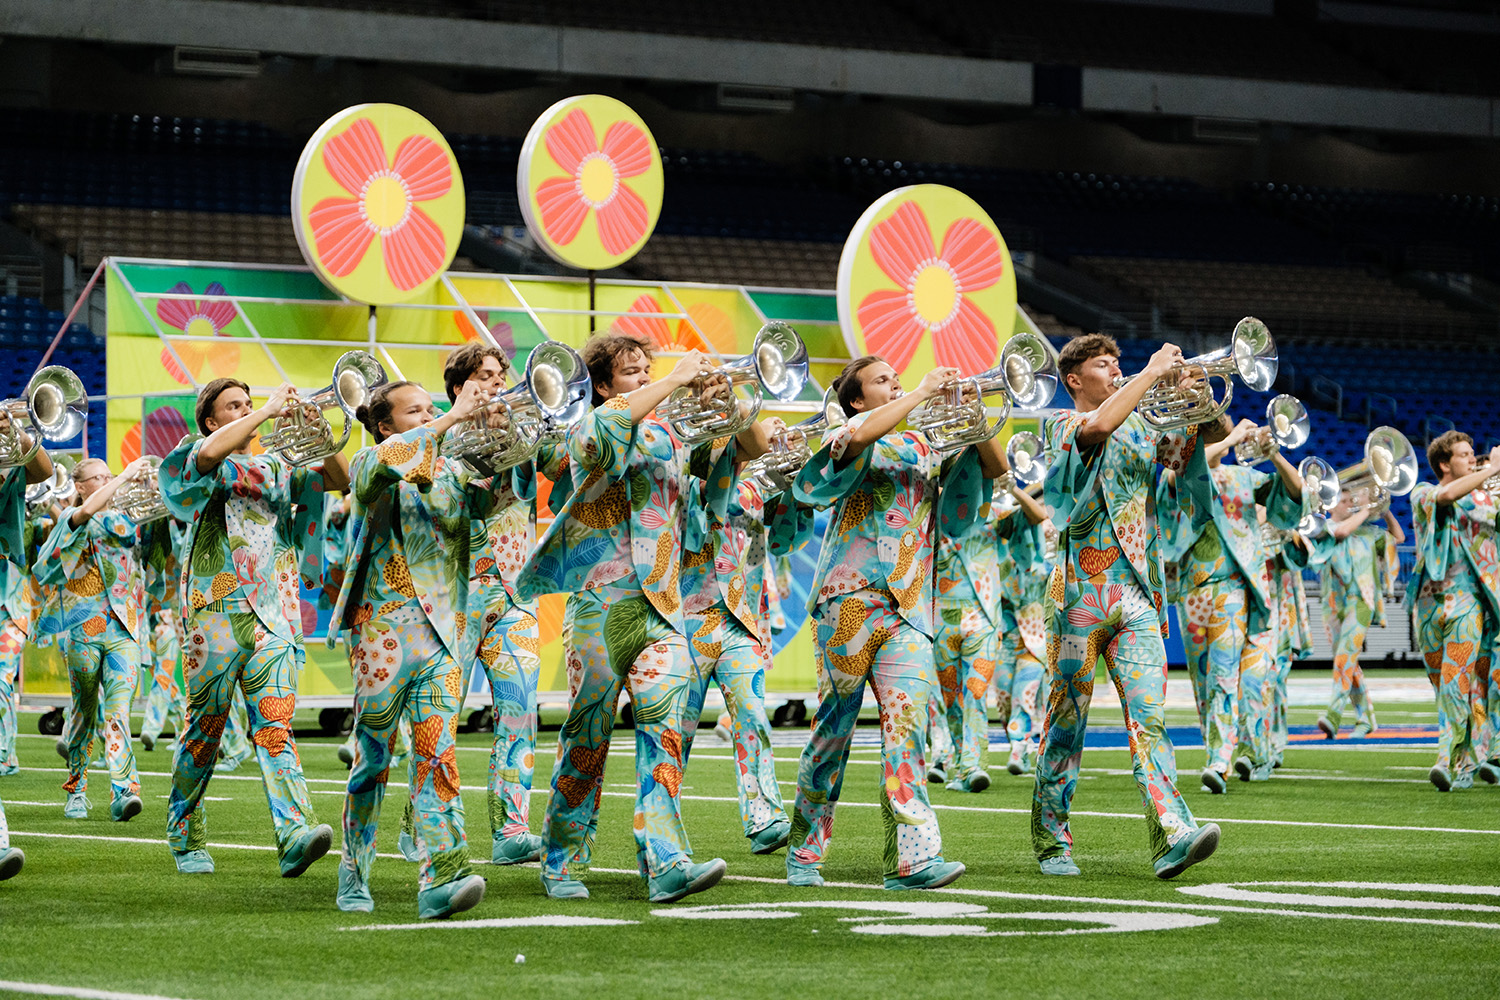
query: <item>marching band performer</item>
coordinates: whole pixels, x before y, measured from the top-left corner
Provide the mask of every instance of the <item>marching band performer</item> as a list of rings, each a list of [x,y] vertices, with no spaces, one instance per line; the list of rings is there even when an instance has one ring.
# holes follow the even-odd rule
[[[881,711],[885,889],[939,888],[963,875],[964,865],[944,859],[938,821],[927,797],[925,750],[929,692],[933,684],[933,567],[938,533],[963,534],[989,500],[991,481],[1009,470],[1003,451],[993,438],[945,460],[921,433],[896,429],[918,405],[936,397],[959,373],[944,367],[927,373],[913,392],[903,393],[898,373],[881,358],[869,355],[849,362],[833,384],[849,422],[825,435],[822,445],[795,480],[795,496],[804,503],[833,507],[809,603],[815,629],[820,701],[801,760],[787,863],[789,885],[819,886],[866,682],[872,686]]]
[[[1490,451],[1487,466],[1476,463],[1471,436],[1450,429],[1427,445],[1428,462],[1439,483],[1419,483],[1411,494],[1417,560],[1407,584],[1408,606],[1416,611],[1419,640],[1436,697],[1439,714],[1438,756],[1428,778],[1439,791],[1471,788],[1478,765],[1486,768],[1485,779],[1493,784],[1500,775],[1500,742],[1494,735],[1495,684],[1490,666],[1496,637],[1500,630],[1500,554],[1496,546],[1497,507],[1483,483],[1500,465],[1500,445]]]
[[[952,791],[983,792],[991,783],[987,769],[989,748],[987,695],[1001,659],[1002,591],[1005,578],[1016,573],[1010,549],[1026,527],[1040,523],[1047,516],[1038,502],[1022,490],[1009,491],[1017,505],[1005,510],[998,500],[985,505],[976,521],[960,535],[939,534],[934,567],[935,610],[934,667],[939,681],[943,714],[954,745],[955,772],[946,787]],[[1010,695],[1014,669],[997,678],[1005,690],[1000,721],[1007,725],[1014,709]]]
[[[1176,498],[1193,529],[1200,528],[1211,518],[1212,488],[1198,427],[1179,433],[1154,430],[1135,410],[1149,388],[1166,377],[1191,382],[1192,375],[1174,367],[1183,360],[1180,349],[1169,344],[1156,351],[1141,374],[1119,388],[1118,345],[1104,334],[1075,336],[1059,353],[1059,372],[1078,409],[1050,415],[1043,429],[1049,465],[1044,497],[1059,520],[1058,562],[1048,588],[1050,623],[1047,669],[1051,690],[1037,768],[1032,815],[1032,841],[1044,875],[1076,875],[1068,814],[1080,762],[1096,661],[1101,655],[1119,693],[1127,727],[1134,773],[1146,812],[1155,875],[1169,879],[1211,855],[1221,835],[1216,823],[1198,827],[1176,784],[1175,753],[1165,725],[1166,658],[1162,637],[1166,627],[1162,569],[1153,491],[1154,468],[1158,463],[1176,472]],[[1207,437],[1220,429],[1215,420],[1202,426]]]
[[[557,483],[568,463],[565,450],[543,443],[536,456],[499,477],[493,513],[474,524],[478,530],[471,553],[470,593],[484,606],[483,633],[478,645],[477,661],[487,675],[492,699],[493,740],[488,770],[488,814],[492,836],[492,864],[505,865],[541,860],[542,838],[530,832],[529,814],[537,727],[536,693],[540,670],[540,640],[536,601],[518,603],[513,596],[519,572],[536,544],[538,472]],[[444,366],[445,389],[452,403],[467,382],[476,382],[487,397],[504,388],[511,365],[501,350],[474,341],[451,352]]]
[[[736,760],[735,771],[743,831],[754,854],[769,854],[786,846],[790,828],[776,775],[770,723],[765,708],[765,673],[771,636],[761,612],[766,556],[788,552],[805,544],[812,527],[812,512],[786,492],[766,497],[757,483],[736,479],[722,517],[704,498],[699,479],[690,480],[689,529],[684,533],[681,584],[693,669],[684,718],[684,761],[688,759],[709,683],[716,681],[725,699]],[[778,417],[763,422],[768,437],[786,432],[786,426]]]
[[[69,741],[66,818],[86,818],[91,807],[86,795],[87,773],[102,710],[105,753],[111,776],[111,819],[125,823],[141,811],[139,775],[131,748],[130,707],[147,644],[145,578],[137,553],[143,532],[122,514],[105,506],[146,462],[139,458],[116,477],[102,460],[85,459],[72,470],[78,502],[55,526],[39,552],[33,571],[40,583],[57,587],[57,604],[38,622],[38,630],[50,634],[67,633],[66,655],[74,723]]]
[[[1385,625],[1384,594],[1387,561],[1396,546],[1405,542],[1405,532],[1388,508],[1382,514],[1384,525],[1370,522],[1371,504],[1363,501],[1351,515],[1351,498],[1345,494],[1330,515],[1330,535],[1321,545],[1315,560],[1322,562],[1321,590],[1324,603],[1324,617],[1334,654],[1332,694],[1327,708],[1316,723],[1327,739],[1336,739],[1343,714],[1351,705],[1355,714],[1354,739],[1368,736],[1377,726],[1374,709],[1359,661],[1368,628]]]
[[[653,412],[678,387],[701,386],[705,402],[726,390],[702,352],[689,351],[664,379],[652,380],[650,348],[632,337],[608,334],[592,338],[582,353],[592,379],[594,410],[568,431],[567,445],[573,468],[573,489],[519,576],[516,598],[524,602],[548,592],[568,592],[562,631],[572,703],[559,740],[543,834],[546,844],[540,879],[547,894],[557,900],[589,897],[580,879],[592,852],[611,732],[622,687],[629,684],[636,739],[636,802],[634,820],[638,867],[653,902],[671,901],[716,885],[727,868],[721,858],[693,864],[680,806],[683,747],[682,723],[693,666],[679,582],[687,477],[703,478],[705,503],[723,503],[716,493],[727,488],[737,447],[749,459],[764,451],[763,432],[754,423],[735,440],[687,446]]]
[[[1272,691],[1272,734],[1273,768],[1281,768],[1289,737],[1287,709],[1290,672],[1294,660],[1305,657],[1312,648],[1310,621],[1302,573],[1309,563],[1311,545],[1299,530],[1291,532],[1273,553],[1268,563],[1278,611],[1275,675]]]
[[[997,673],[997,694],[1002,675],[1009,677],[1007,735],[1010,745],[1006,771],[1014,775],[1033,774],[1049,690],[1045,668],[1047,625],[1045,604],[1048,582],[1056,556],[1057,531],[1049,518],[1031,525],[1029,513],[1020,533],[1010,544],[1011,572],[1002,578],[1000,616],[1002,666]]]
[[[1220,418],[1225,439],[1206,446],[1205,454],[1213,485],[1212,520],[1195,531],[1178,517],[1163,516],[1163,534],[1168,554],[1177,563],[1180,592],[1179,621],[1206,752],[1201,784],[1213,794],[1225,794],[1231,764],[1244,780],[1269,778],[1272,762],[1268,686],[1275,659],[1275,628],[1279,612],[1267,570],[1257,505],[1265,507],[1269,524],[1284,529],[1294,527],[1303,515],[1302,483],[1297,471],[1276,448],[1271,454],[1277,477],[1247,466],[1222,463],[1227,451],[1260,429],[1248,418],[1228,430],[1228,418]],[[1158,507],[1173,504],[1174,476],[1165,475],[1158,493]],[[1238,743],[1245,742],[1239,760],[1234,753]]]
[[[467,479],[455,462],[440,455],[444,436],[456,424],[471,417],[487,394],[478,382],[466,382],[447,413],[438,415],[427,392],[415,382],[395,381],[376,386],[356,416],[376,440],[357,454],[352,465],[355,533],[328,640],[331,647],[343,634],[354,676],[356,749],[343,812],[343,844],[336,903],[341,911],[370,912],[374,905],[368,886],[381,808],[400,719],[409,719],[414,734],[409,789],[420,866],[417,897],[419,919],[441,919],[476,906],[483,898],[486,883],[470,869],[454,737],[466,679],[480,636],[480,610],[469,591],[472,521],[489,517],[496,503],[492,479]]]
[[[181,643],[176,617],[171,607],[170,589],[179,577],[178,553],[183,550],[187,527],[185,523],[169,517],[150,524],[143,546],[143,558],[149,607],[149,629],[152,669],[140,735],[141,744],[146,751],[152,751],[164,728],[170,726],[178,737],[183,733],[186,710],[186,694],[178,679]]]
[[[325,490],[341,490],[348,481],[348,462],[338,453],[317,466],[294,469],[276,455],[251,455],[248,448],[260,425],[297,405],[295,389],[283,384],[260,409],[253,408],[246,383],[218,377],[199,390],[195,418],[202,437],[185,437],[161,463],[158,474],[162,497],[171,515],[189,524],[182,551],[177,611],[185,643],[183,671],[188,700],[186,727],[176,742],[166,835],[179,873],[209,873],[215,869],[206,848],[207,818],[203,801],[237,689],[246,697],[250,730],[273,822],[281,875],[295,878],[330,848],[332,828],[315,820],[291,727],[298,676],[303,659],[297,546],[316,533]]]
[[[53,475],[52,461],[44,449],[39,447],[21,472],[15,467],[0,468],[0,558],[14,567],[29,567],[34,561],[28,557],[25,489],[28,484],[41,483]],[[24,865],[24,851],[10,846],[8,826],[2,801],[0,801],[0,882],[18,875]],[[29,434],[10,424],[8,415],[0,414],[0,422],[15,433],[14,442],[25,451],[35,443]]]

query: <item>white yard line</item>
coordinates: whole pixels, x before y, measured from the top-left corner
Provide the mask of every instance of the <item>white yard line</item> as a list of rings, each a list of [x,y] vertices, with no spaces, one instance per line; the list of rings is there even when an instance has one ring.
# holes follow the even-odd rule
[[[0,980],[0,992],[11,992],[38,995],[83,998],[87,1000],[181,1000],[154,994],[145,994],[28,982]]]

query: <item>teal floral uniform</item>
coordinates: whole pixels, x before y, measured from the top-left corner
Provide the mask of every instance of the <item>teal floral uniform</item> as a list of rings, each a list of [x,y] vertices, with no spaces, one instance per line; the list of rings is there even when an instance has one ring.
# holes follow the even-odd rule
[[[418,891],[442,886],[471,875],[454,735],[465,689],[465,676],[479,643],[482,606],[470,589],[470,549],[474,520],[490,516],[495,500],[490,479],[469,480],[455,463],[440,456],[443,433],[424,426],[388,438],[355,454],[350,472],[355,526],[346,573],[327,639],[331,647],[343,635],[353,672],[356,745],[342,818],[341,893],[347,880],[366,886],[376,853],[378,822],[401,719],[409,721],[412,731],[409,791],[419,868]]]
[[[24,493],[26,476],[23,468],[0,468],[0,558],[7,567],[30,567],[33,561],[28,555],[28,535]],[[0,854],[10,847],[8,827],[3,805],[0,800]],[[13,695],[9,689],[0,689],[7,699],[3,712],[10,717],[12,728],[14,725],[14,711],[10,699]],[[0,774],[6,773],[6,758],[0,758]]]
[[[1287,695],[1291,667],[1294,660],[1307,656],[1312,648],[1310,621],[1302,574],[1309,561],[1309,549],[1291,541],[1283,541],[1267,565],[1276,595],[1277,610],[1275,675],[1272,696],[1272,727],[1273,765],[1279,765],[1288,742]]]
[[[106,758],[111,774],[112,801],[139,794],[139,779],[130,742],[130,707],[147,643],[145,579],[138,555],[142,532],[124,515],[105,508],[75,527],[67,516],[55,525],[32,569],[41,584],[57,587],[58,600],[38,622],[38,631],[51,635],[67,633],[66,657],[75,723],[68,742],[69,777],[62,787],[70,793],[83,791],[102,707]]]
[[[939,532],[958,536],[970,529],[989,499],[991,482],[983,478],[972,447],[947,462],[918,432],[888,433],[864,450],[848,454],[851,437],[868,417],[862,413],[829,434],[794,482],[796,499],[812,506],[833,506],[808,606],[814,624],[820,701],[798,769],[798,787],[787,861],[789,877],[800,870],[819,870],[826,858],[854,731],[867,682],[872,688],[880,710],[882,745],[881,813],[884,836],[882,867],[888,879],[915,875],[942,861],[941,833],[926,791],[926,731],[935,673],[932,644],[936,628],[932,580]]]
[[[1359,661],[1368,628],[1384,626],[1385,616],[1383,594],[1388,551],[1395,554],[1384,526],[1366,521],[1341,540],[1327,539],[1323,544],[1321,586],[1325,608],[1324,617],[1334,655],[1332,691],[1325,717],[1336,732],[1345,711],[1352,706],[1357,724],[1363,723],[1373,730],[1376,726],[1375,712]]]
[[[1268,684],[1273,681],[1275,638],[1279,609],[1267,569],[1256,505],[1265,506],[1269,523],[1278,528],[1292,528],[1303,515],[1303,504],[1290,498],[1281,477],[1244,466],[1221,464],[1211,470],[1215,496],[1211,521],[1195,533],[1176,516],[1162,519],[1167,558],[1178,562],[1179,614],[1185,652],[1206,748],[1206,768],[1227,775],[1238,750],[1249,758],[1256,777],[1268,778],[1273,758]],[[1167,496],[1175,489],[1164,480],[1159,493]]]
[[[748,838],[787,819],[776,775],[770,724],[765,707],[765,650],[770,641],[759,612],[759,589],[749,582],[752,566],[764,570],[768,508],[773,519],[768,533],[774,536],[781,530],[776,519],[804,522],[810,530],[811,516],[799,517],[796,504],[790,497],[778,496],[766,501],[754,484],[737,481],[723,517],[699,501],[703,493],[699,480],[692,480],[688,510],[694,527],[685,533],[682,575],[684,610],[693,661],[693,675],[684,718],[684,757],[688,757],[709,684],[717,681],[730,715],[743,834]],[[750,551],[751,535],[758,539],[759,560]]]
[[[303,652],[298,566],[300,548],[318,546],[324,492],[321,468],[293,469],[274,456],[230,455],[209,472],[199,472],[197,460],[203,439],[185,439],[163,460],[159,474],[163,498],[172,516],[189,525],[181,550],[176,610],[183,639],[183,672],[188,698],[186,730],[177,741],[168,809],[168,842],[177,854],[204,849],[207,833],[205,794],[234,705],[236,688],[245,698],[250,742],[254,745],[271,812],[279,858],[316,825],[291,725]]]
[[[152,671],[141,728],[142,740],[154,742],[167,726],[180,735],[184,730],[187,699],[181,679],[181,637],[172,597],[173,584],[179,579],[178,552],[182,551],[186,534],[186,524],[169,517],[148,524],[142,552],[146,575],[146,586],[149,604],[149,634]]]
[[[1440,725],[1436,766],[1450,771],[1454,787],[1469,787],[1478,764],[1500,758],[1500,740],[1493,729],[1498,696],[1491,669],[1494,644],[1500,627],[1500,555],[1496,545],[1497,508],[1486,491],[1479,488],[1447,505],[1437,503],[1438,486],[1422,482],[1411,494],[1417,559],[1407,585],[1408,606],[1416,612],[1419,640],[1437,702]]]
[[[1051,522],[1031,525],[1019,508],[1011,517],[1020,519],[1002,565],[1001,588],[1000,619],[1000,663],[994,680],[998,698],[1005,709],[1002,713],[1011,750],[1011,761],[1022,774],[1031,771],[1042,727],[1049,688],[1045,669],[1047,625],[1046,594],[1055,553],[1049,562],[1045,530]]]
[[[680,792],[684,762],[682,724],[693,673],[680,585],[685,480],[690,474],[706,480],[705,501],[723,510],[730,481],[727,440],[688,449],[664,424],[651,417],[633,424],[627,399],[615,396],[569,429],[567,444],[576,485],[520,574],[515,597],[523,602],[554,591],[568,594],[562,631],[572,704],[559,741],[544,829],[543,877],[570,881],[587,868],[596,834],[599,800],[617,704],[623,687],[629,684],[636,740],[636,803],[633,824],[641,876],[660,877],[691,859],[691,848],[682,822]]]
[[[1072,841],[1068,817],[1081,759],[1097,663],[1101,656],[1122,702],[1133,769],[1147,817],[1148,837],[1154,860],[1163,857],[1173,844],[1197,831],[1196,823],[1176,784],[1175,752],[1165,726],[1166,683],[1164,581],[1153,484],[1158,463],[1177,473],[1177,501],[1192,528],[1199,528],[1211,518],[1212,487],[1197,432],[1163,433],[1152,428],[1133,412],[1103,444],[1082,448],[1075,439],[1089,414],[1065,410],[1048,417],[1043,428],[1049,467],[1044,494],[1059,527],[1058,561],[1049,581],[1047,670],[1050,692],[1036,774],[1032,816],[1032,843],[1039,859],[1071,854]]]

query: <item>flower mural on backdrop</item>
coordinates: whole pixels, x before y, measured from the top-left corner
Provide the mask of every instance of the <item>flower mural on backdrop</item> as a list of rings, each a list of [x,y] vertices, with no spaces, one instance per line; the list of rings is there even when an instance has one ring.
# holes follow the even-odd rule
[[[545,131],[545,145],[552,159],[568,176],[549,178],[538,185],[536,196],[546,237],[562,246],[574,241],[591,212],[596,218],[600,240],[607,254],[620,255],[647,235],[651,215],[645,200],[624,181],[645,173],[653,165],[652,144],[646,133],[628,121],[616,121],[609,126],[601,143],[596,140],[593,122],[585,111],[577,107]]]
[[[164,346],[160,356],[163,367],[174,380],[183,385],[193,384],[208,368],[213,378],[232,375],[239,366],[240,347],[226,331],[237,315],[234,303],[221,299],[227,294],[224,284],[212,282],[203,291],[206,298],[175,298],[158,300],[156,308],[157,318],[165,328],[162,332],[170,339],[175,334],[194,338],[223,337],[227,342],[221,345],[201,340],[175,340],[170,348]],[[168,291],[174,295],[191,295],[195,292],[187,282],[179,282]]]
[[[377,240],[387,276],[396,288],[407,292],[421,285],[445,266],[448,255],[446,238],[440,226],[419,205],[448,194],[454,179],[448,154],[431,138],[419,134],[406,137],[391,156],[387,151],[378,128],[369,118],[361,117],[328,141],[323,151],[323,163],[331,178],[352,197],[320,200],[308,215],[319,263],[337,278],[351,276]]]
[[[994,323],[969,294],[992,286],[1004,275],[1004,261],[996,235],[974,218],[958,218],[948,226],[938,249],[926,214],[916,202],[906,201],[888,218],[873,227],[869,243],[874,262],[895,287],[869,292],[858,305],[858,317],[869,351],[882,356],[899,371],[904,370],[923,339],[930,336],[937,363],[972,373],[988,368],[994,357],[998,335]]]

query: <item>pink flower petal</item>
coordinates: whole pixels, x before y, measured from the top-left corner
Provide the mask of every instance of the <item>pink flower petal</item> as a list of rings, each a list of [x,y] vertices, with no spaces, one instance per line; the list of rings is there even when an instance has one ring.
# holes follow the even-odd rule
[[[576,189],[575,180],[571,177],[545,180],[537,189],[537,199],[542,219],[542,227],[548,238],[555,244],[566,245],[576,237],[589,211],[588,206]]]
[[[861,303],[857,313],[859,325],[863,329],[867,351],[877,354],[898,371],[905,369],[927,329],[913,312],[906,291],[878,290],[869,294]]]
[[[238,316],[234,306],[231,302],[200,300],[197,304],[199,310],[213,325],[216,334],[220,334]],[[223,296],[227,294],[224,284],[214,281],[206,287],[205,294],[211,296]]]
[[[171,350],[163,346],[160,355],[160,360],[167,374],[177,382],[183,385],[191,384],[187,374],[177,362]]]
[[[334,180],[351,194],[358,195],[371,175],[388,167],[378,128],[368,118],[358,118],[344,131],[334,136],[325,144],[323,155],[325,167]]]
[[[941,257],[950,265],[959,281],[959,290],[966,292],[988,287],[998,281],[1005,271],[998,240],[989,230],[972,218],[960,218],[950,225],[944,236]]]
[[[921,208],[913,202],[904,202],[892,216],[873,227],[870,238],[871,254],[877,264],[892,282],[905,290],[919,264],[936,256],[929,224]]]
[[[934,335],[934,352],[938,365],[956,367],[965,375],[976,374],[992,367],[997,355],[998,335],[990,318],[967,296],[961,296],[959,307],[953,319]]]
[[[358,200],[332,198],[320,202],[308,216],[313,232],[314,250],[320,262],[335,276],[344,277],[352,273],[367,251],[375,233],[360,214]]]
[[[404,139],[398,149],[391,170],[405,182],[411,198],[415,203],[430,200],[446,195],[452,186],[452,170],[447,156],[439,145],[426,136],[414,135]]]
[[[657,298],[649,294],[642,294],[630,305],[630,312],[619,317],[611,326],[611,332],[645,341],[659,348],[670,342],[670,328],[667,320],[659,317],[645,317],[630,314],[664,312]]]
[[[584,157],[599,150],[590,118],[582,109],[575,108],[560,121],[545,131],[545,141],[549,154],[559,167],[571,174],[576,174]]]
[[[387,274],[398,289],[409,291],[431,278],[445,263],[446,243],[440,228],[422,209],[413,208],[405,223],[381,239]]]
[[[179,299],[164,299],[157,302],[157,316],[161,322],[180,331],[185,329],[187,324],[196,313],[196,303],[191,300]],[[181,294],[192,293],[193,289],[185,282],[179,282],[169,290],[171,294]]]
[[[635,177],[643,173],[652,165],[651,144],[644,132],[633,124],[625,121],[617,121],[610,125],[606,132],[601,151],[615,164],[621,178]]]
[[[614,198],[597,210],[596,214],[601,242],[606,252],[612,255],[621,255],[646,236],[649,212],[643,199],[628,186],[620,183]]]

